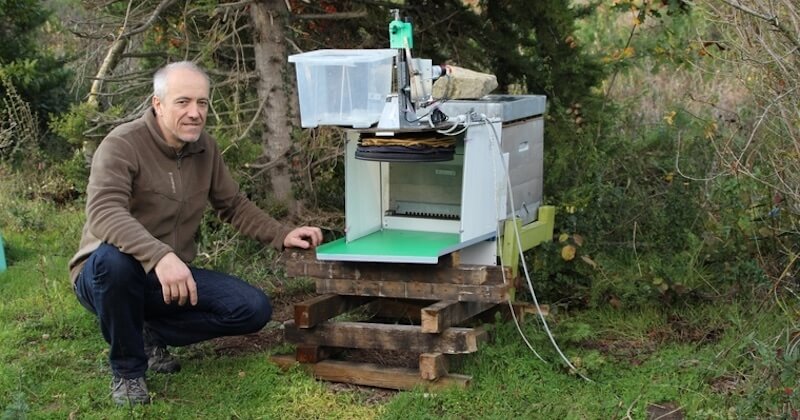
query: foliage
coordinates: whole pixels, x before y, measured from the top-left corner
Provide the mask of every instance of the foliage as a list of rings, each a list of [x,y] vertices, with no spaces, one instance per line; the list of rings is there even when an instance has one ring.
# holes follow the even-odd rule
[[[485,50],[489,55],[489,68],[497,74],[500,87],[503,91],[511,91],[511,86],[516,84],[521,92],[547,95],[551,110],[565,108],[576,103],[584,102],[601,78],[603,71],[595,58],[588,56],[574,39],[575,23],[578,11],[563,1],[551,0],[531,3],[526,1],[486,2]]]
[[[546,123],[545,188],[550,201],[562,209],[556,219],[558,233],[584,238],[581,245],[559,244],[530,252],[537,282],[547,300],[596,305],[640,305],[657,300],[668,303],[679,299],[710,298],[746,288],[766,290],[768,284],[763,267],[765,251],[775,247],[778,214],[766,217],[772,207],[766,205],[771,196],[760,193],[757,185],[741,177],[733,179],[718,175],[725,164],[714,142],[726,121],[700,103],[702,92],[714,92],[735,98],[736,93],[717,80],[696,72],[687,64],[707,56],[710,46],[694,41],[696,34],[712,31],[684,2],[615,2],[597,2],[592,14],[583,15],[573,42],[586,46],[587,53],[599,56],[610,73],[597,95],[584,98],[594,104],[577,103],[563,110],[551,109]],[[566,247],[574,247],[575,255],[567,259],[561,254]]]
[[[16,171],[26,174],[32,180],[29,194],[50,198],[59,204],[73,199],[81,194],[85,180],[85,171],[79,177],[65,180],[60,177],[75,171],[70,166],[73,149],[59,137],[47,131],[48,119],[62,112],[70,102],[69,81],[73,76],[63,57],[63,51],[56,54],[55,49],[60,47],[60,41],[55,43],[43,42],[44,39],[56,39],[49,33],[58,28],[58,23],[50,19],[50,13],[41,2],[28,0],[0,1],[0,158]],[[60,161],[66,161],[63,168]]]
[[[59,113],[69,101],[67,86],[71,73],[64,65],[64,61],[56,57],[37,42],[38,30],[49,19],[49,13],[37,0],[2,0],[0,4],[0,76],[11,82],[23,99],[31,105],[33,111],[44,119],[49,113]],[[4,96],[7,91],[6,86],[0,86],[0,96]],[[45,125],[43,120],[40,125]]]
[[[0,104],[0,158],[9,161],[16,166],[20,166],[31,161],[31,157],[38,153],[39,131],[37,114],[33,113],[30,106],[17,92],[13,84],[4,76],[0,73],[0,81],[4,89],[5,95],[1,96],[2,100]]]
[[[793,2],[773,3],[755,0],[743,5],[722,1],[710,2],[700,9],[713,31],[712,36],[703,45],[714,45],[695,64],[706,72],[720,61],[733,63],[720,68],[715,77],[731,80],[742,90],[747,104],[726,102],[712,98],[705,104],[719,116],[708,137],[720,157],[718,175],[732,178],[725,186],[734,190],[744,203],[736,224],[747,238],[754,254],[758,255],[763,267],[779,284],[797,276],[800,227],[800,157],[797,150],[800,143],[800,128],[797,104],[800,99],[800,61],[797,56],[800,45],[800,28],[795,24],[800,16],[800,8]],[[785,286],[795,288],[789,281]],[[726,195],[721,201],[731,199]]]

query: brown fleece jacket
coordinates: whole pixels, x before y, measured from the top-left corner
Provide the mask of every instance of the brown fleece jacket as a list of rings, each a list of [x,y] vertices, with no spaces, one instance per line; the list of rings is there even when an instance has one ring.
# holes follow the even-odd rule
[[[152,108],[140,118],[115,128],[101,143],[94,156],[87,190],[86,221],[78,251],[69,263],[70,274],[74,283],[86,259],[104,242],[114,245],[140,262],[145,272],[150,272],[161,258],[172,251],[186,263],[191,262],[197,254],[195,239],[205,207],[209,203],[223,221],[230,223],[244,234],[281,250],[284,238],[291,230],[263,212],[243,195],[223,162],[216,141],[204,132],[196,142],[186,144],[179,154],[163,139]]]

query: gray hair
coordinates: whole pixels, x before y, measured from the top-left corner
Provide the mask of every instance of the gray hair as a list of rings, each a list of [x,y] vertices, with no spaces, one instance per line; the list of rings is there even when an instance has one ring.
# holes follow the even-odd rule
[[[156,71],[153,78],[153,94],[155,97],[162,98],[166,95],[167,87],[167,76],[172,70],[179,69],[184,69],[193,71],[204,76],[210,87],[210,79],[207,73],[201,68],[193,62],[189,61],[181,61],[168,64]]]

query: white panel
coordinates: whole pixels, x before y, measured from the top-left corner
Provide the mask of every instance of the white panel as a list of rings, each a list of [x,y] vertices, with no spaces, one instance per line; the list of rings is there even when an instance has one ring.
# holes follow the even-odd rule
[[[506,185],[502,157],[494,138],[501,135],[501,122],[490,123],[494,126],[494,134],[489,124],[480,124],[470,127],[466,133],[462,192],[461,242],[465,242],[481,237],[496,235],[497,231],[498,221],[505,218],[506,198]]]
[[[358,133],[350,130],[347,135],[347,142],[345,154],[345,205],[346,227],[346,241],[350,242],[381,229],[381,177],[380,164],[377,162],[354,159],[358,140]]]
[[[497,243],[494,239],[487,241],[482,241],[460,250],[460,261],[462,264],[483,265],[497,265]]]
[[[421,231],[426,232],[451,233],[459,233],[460,227],[460,222],[456,220],[447,220],[428,218],[385,216],[383,225],[384,229]]]
[[[389,207],[390,203],[390,187],[389,189],[390,181],[390,171],[391,165],[387,162],[380,162],[380,186],[381,190],[380,203],[380,209],[379,209],[381,220],[386,213],[386,211]]]

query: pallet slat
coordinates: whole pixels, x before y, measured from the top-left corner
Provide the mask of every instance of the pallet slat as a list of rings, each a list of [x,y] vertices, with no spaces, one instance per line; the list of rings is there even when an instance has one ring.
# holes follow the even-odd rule
[[[300,328],[309,328],[336,316],[349,311],[368,302],[372,299],[365,297],[347,296],[343,296],[331,294],[326,294],[299,303],[294,306],[294,318],[296,325]]]
[[[486,339],[486,331],[480,328],[450,328],[439,334],[427,334],[422,332],[420,326],[408,325],[381,324],[354,322],[324,322],[311,329],[299,329],[292,320],[283,323],[286,341],[307,346],[317,346],[368,349],[399,350],[421,353],[437,352],[451,354],[472,353],[478,351],[478,344]]]
[[[383,263],[322,261],[316,260],[313,254],[307,251],[293,251],[285,261],[286,275],[293,277],[303,276],[320,279],[339,279],[381,281],[401,281],[472,285],[503,285],[503,268],[497,266],[475,265],[460,265],[457,256],[444,256],[439,264],[430,266],[417,264]],[[511,269],[506,269],[505,278],[511,279]]]
[[[446,356],[441,353],[421,353],[419,359],[419,373],[421,378],[428,380],[434,380],[447,375],[447,363]]]
[[[315,363],[319,362],[328,358],[329,354],[328,349],[322,347],[316,346],[309,346],[300,344],[302,345],[297,345],[295,352],[295,356],[297,361],[303,363]]]
[[[477,315],[495,306],[495,303],[483,302],[468,302],[446,301],[441,301],[421,309],[421,330],[425,333],[439,333],[452,326],[457,325],[472,317]]]
[[[441,377],[434,381],[424,380],[417,370],[404,368],[382,367],[374,364],[346,362],[331,360],[326,360],[313,364],[300,364],[301,367],[310,371],[319,379],[335,382],[340,382],[391,389],[409,390],[419,386],[431,390],[453,387],[465,388],[471,381],[471,376],[455,374],[450,374]],[[272,356],[270,360],[283,369],[288,369],[298,364],[292,355]]]
[[[473,285],[388,281],[351,280],[346,279],[316,279],[316,292],[324,294],[330,294],[417,299],[464,301],[478,301],[499,303],[508,300],[509,287],[505,285]]]

